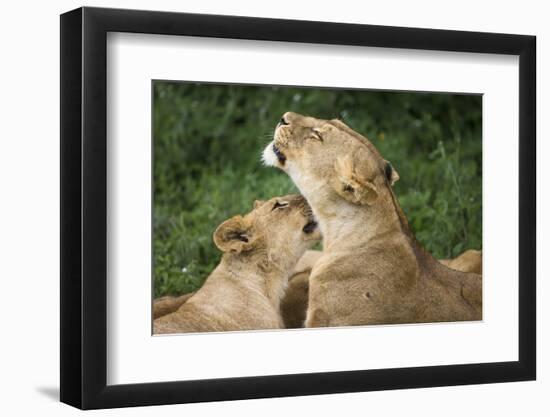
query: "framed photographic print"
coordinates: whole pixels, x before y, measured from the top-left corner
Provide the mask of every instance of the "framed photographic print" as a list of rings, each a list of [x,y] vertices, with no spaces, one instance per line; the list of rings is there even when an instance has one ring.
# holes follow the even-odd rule
[[[535,259],[536,238],[535,147],[535,38],[531,36],[128,10],[81,8],[61,15],[61,401],[85,409],[533,380],[536,374]]]

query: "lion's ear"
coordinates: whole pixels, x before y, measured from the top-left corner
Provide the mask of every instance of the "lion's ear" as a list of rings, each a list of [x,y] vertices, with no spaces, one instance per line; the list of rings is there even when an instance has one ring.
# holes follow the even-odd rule
[[[253,240],[250,231],[250,227],[242,216],[234,216],[234,217],[223,222],[215,231],[213,237],[214,242],[219,249],[223,252],[231,252],[238,253],[252,249]]]
[[[399,174],[398,173],[389,161],[385,160],[385,175],[391,186],[393,186],[400,178]]]
[[[265,203],[265,201],[263,200],[255,200],[253,205],[253,209],[256,209]]]
[[[377,200],[379,193],[376,185],[355,170],[353,161],[351,157],[344,157],[337,160],[335,166],[336,177],[333,183],[333,187],[340,196],[352,203],[362,205],[371,205]]]

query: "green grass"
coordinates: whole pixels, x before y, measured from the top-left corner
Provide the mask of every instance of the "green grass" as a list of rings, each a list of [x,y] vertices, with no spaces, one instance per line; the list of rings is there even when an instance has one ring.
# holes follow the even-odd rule
[[[155,81],[154,86],[154,297],[188,292],[199,288],[222,256],[212,242],[212,233],[222,221],[234,215],[250,211],[253,201],[297,191],[289,178],[281,171],[261,166],[260,153],[271,139],[274,127],[283,112],[293,111],[321,118],[340,117],[352,128],[367,136],[402,176],[395,188],[399,200],[419,241],[437,258],[455,256],[467,248],[481,248],[482,218],[481,203],[482,181],[481,96],[348,90],[337,90],[180,83]]]

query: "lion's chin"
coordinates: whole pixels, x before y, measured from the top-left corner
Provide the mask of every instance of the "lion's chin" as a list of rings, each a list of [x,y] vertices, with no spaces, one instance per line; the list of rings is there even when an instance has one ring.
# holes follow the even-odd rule
[[[280,167],[280,164],[277,156],[273,148],[274,144],[275,143],[271,142],[266,146],[262,154],[262,162],[267,166],[271,166]]]

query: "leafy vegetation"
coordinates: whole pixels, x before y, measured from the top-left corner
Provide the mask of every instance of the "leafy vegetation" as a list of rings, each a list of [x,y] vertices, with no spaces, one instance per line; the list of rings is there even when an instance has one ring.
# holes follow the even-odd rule
[[[261,151],[272,138],[274,126],[285,111],[293,111],[321,118],[339,117],[355,130],[368,137],[397,170],[402,178],[394,186],[399,200],[419,241],[437,258],[455,256],[467,248],[481,248],[482,220],[482,184],[481,96],[463,95],[324,89],[202,84],[155,81],[153,86],[154,194],[154,296],[189,292],[200,287],[210,272],[218,264],[221,255],[212,242],[212,233],[222,221],[236,214],[244,214],[252,208],[253,201],[297,191],[289,178],[277,169],[262,167],[260,160]]]

